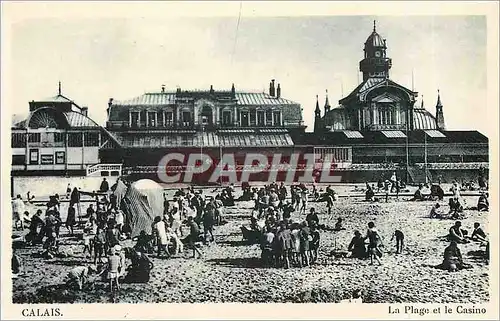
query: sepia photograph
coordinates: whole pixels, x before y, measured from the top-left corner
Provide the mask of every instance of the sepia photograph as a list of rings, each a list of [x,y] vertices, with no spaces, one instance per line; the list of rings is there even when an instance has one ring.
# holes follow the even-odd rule
[[[8,106],[2,98],[2,168],[4,177],[3,262],[2,291],[11,291],[10,308],[23,304],[17,317],[62,317],[64,304],[167,303],[316,303],[368,305],[372,303],[390,304],[384,315],[447,317],[443,313],[476,318],[486,315],[497,281],[491,265],[497,251],[497,224],[496,176],[498,121],[491,109],[497,109],[498,87],[490,87],[489,20],[486,14],[417,14],[349,13],[285,14],[286,3],[276,4],[273,12],[262,10],[270,6],[244,1],[224,4],[223,15],[188,15],[171,11],[163,16],[137,13],[109,16],[97,10],[95,16],[55,13],[38,17],[35,12],[8,25],[8,40],[2,39],[3,55],[10,65],[1,90],[8,98]],[[422,304],[443,304],[444,311],[424,309]],[[176,3],[155,3],[165,12]],[[109,10],[125,3],[108,4]]]

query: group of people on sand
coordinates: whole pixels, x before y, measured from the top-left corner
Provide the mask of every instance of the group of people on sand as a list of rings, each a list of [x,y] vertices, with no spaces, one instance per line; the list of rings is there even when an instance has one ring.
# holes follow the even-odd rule
[[[263,226],[259,225],[253,229],[259,232],[261,251],[261,258],[264,266],[269,266],[286,268],[308,266],[315,263],[318,258],[318,253],[320,241],[320,233],[318,227],[319,223],[319,219],[312,207],[305,220],[300,222],[285,218],[278,220],[274,211],[269,211],[265,217]]]
[[[159,216],[155,217],[152,227],[152,235],[148,236],[144,231],[136,238],[136,248],[139,248],[146,252],[151,253],[155,246],[157,250],[157,256],[161,257],[164,253],[167,258],[182,253],[186,243],[193,251],[193,257],[202,257],[199,247],[201,243],[208,245],[215,242],[214,231],[214,227],[223,223],[223,208],[229,204],[234,204],[234,189],[230,186],[223,190],[214,197],[204,196],[202,190],[196,191],[191,187],[186,190],[180,189],[176,192],[173,201],[168,201],[165,196],[163,216]],[[189,233],[185,234],[184,227],[189,228]]]
[[[452,272],[455,272],[459,270],[473,268],[470,264],[465,263],[458,244],[466,244],[472,242],[479,242],[481,247],[482,246],[486,247],[484,252],[486,260],[489,260],[489,242],[486,234],[478,222],[474,223],[473,232],[469,235],[468,231],[462,228],[461,221],[456,221],[454,225],[449,229],[449,233],[445,239],[451,243],[445,248],[443,256],[443,262],[435,267]]]

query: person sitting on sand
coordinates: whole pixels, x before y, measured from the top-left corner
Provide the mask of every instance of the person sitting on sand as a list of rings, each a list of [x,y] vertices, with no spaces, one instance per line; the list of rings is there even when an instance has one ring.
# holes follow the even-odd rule
[[[396,253],[398,254],[402,253],[404,245],[404,234],[403,232],[399,230],[395,230],[395,231],[391,239],[392,242],[395,237],[396,241]]]
[[[449,206],[450,208],[449,215],[451,215],[451,218],[458,219],[463,211],[463,207],[461,203],[459,198],[454,196],[455,197],[450,198],[449,201]]]
[[[76,267],[70,270],[66,277],[66,283],[68,287],[72,287],[76,286],[79,290],[82,290],[84,285],[87,283],[89,275],[95,272],[97,272],[97,267],[93,265],[88,265],[90,266],[82,266]]]
[[[413,201],[424,201],[425,199],[425,198],[422,192],[423,188],[423,185],[421,184],[419,184],[419,186],[417,190],[416,190],[412,199],[410,200]]]
[[[461,223],[460,221],[456,221],[454,225],[449,229],[449,233],[448,237],[449,241],[454,241],[458,243],[469,243],[464,234],[464,230],[461,229]]]
[[[342,220],[343,221],[341,217],[340,216],[337,220],[337,222],[335,224],[334,231],[338,231],[345,230],[345,229],[342,224]]]
[[[445,217],[440,209],[440,205],[441,204],[437,203],[431,208],[430,214],[430,218],[437,218],[441,219]]]
[[[127,258],[131,259],[131,264],[127,268],[127,274],[123,282],[132,283],[145,283],[149,282],[150,278],[150,272],[154,267],[154,265],[150,258],[145,253],[137,251],[131,248],[126,248],[125,254]]]
[[[474,222],[474,229],[470,237],[471,240],[476,241],[483,242],[487,242],[487,238],[486,234],[482,228],[480,227],[480,223],[476,222],[475,224]]]
[[[444,250],[444,258],[442,264],[438,265],[438,269],[439,268],[450,271],[451,272],[455,272],[462,269],[469,268],[471,266],[464,264],[460,249],[458,247],[456,241],[451,241],[449,246]]]
[[[381,263],[380,258],[382,256],[382,252],[380,251],[380,247],[383,246],[381,237],[380,236],[373,222],[369,222],[368,225],[368,229],[365,238],[369,240],[368,248],[368,252],[370,256],[370,265],[373,265],[373,259],[374,259],[380,264],[378,265],[382,265],[382,261]]]
[[[29,229],[29,233],[25,236],[26,241],[32,245],[34,245],[41,242],[43,237],[43,233],[42,232],[44,228],[44,222],[40,217],[41,213],[42,215],[42,210],[38,209],[32,217],[30,223]],[[38,233],[38,228],[40,228],[41,233]]]
[[[440,185],[436,184],[433,184],[431,187],[431,193],[430,198],[433,200],[438,200],[442,201],[444,197],[444,192]]]
[[[477,210],[480,211],[488,211],[489,209],[489,202],[488,198],[489,194],[487,193],[482,192],[479,197],[477,206]]]
[[[370,186],[367,181],[366,185],[365,200],[368,201],[373,202],[375,194],[371,186]]]
[[[313,225],[311,224],[319,225],[319,218],[315,210],[315,208],[310,208],[310,212],[311,213],[307,214],[306,219],[305,219],[309,226]]]
[[[365,240],[362,236],[360,232],[357,230],[354,231],[354,236],[351,241],[348,247],[348,251],[352,252],[351,253],[351,257],[354,258],[358,258],[363,259],[367,257],[367,253],[365,244]]]
[[[152,251],[152,241],[153,237],[151,235],[147,235],[145,230],[141,230],[141,231],[138,236],[133,239],[136,241],[134,248],[137,252],[146,253],[151,253]]]

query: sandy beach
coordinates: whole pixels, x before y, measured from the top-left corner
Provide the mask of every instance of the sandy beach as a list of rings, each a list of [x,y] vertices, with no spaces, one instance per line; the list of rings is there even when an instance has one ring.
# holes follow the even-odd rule
[[[248,225],[253,202],[237,202],[235,206],[225,208],[224,218],[228,223],[215,228],[215,244],[201,247],[203,258],[191,259],[192,251],[187,250],[177,257],[162,260],[151,254],[154,265],[149,284],[123,284],[116,301],[128,303],[155,302],[335,302],[348,298],[353,289],[362,289],[364,302],[371,303],[417,302],[422,303],[480,303],[489,301],[489,285],[488,266],[484,260],[468,252],[480,250],[479,243],[459,245],[465,262],[473,265],[472,269],[451,273],[430,267],[441,263],[444,248],[449,244],[441,239],[453,224],[453,220],[440,220],[427,218],[433,201],[417,202],[402,201],[409,197],[392,198],[387,202],[368,203],[359,198],[340,198],[335,204],[331,215],[327,215],[326,204],[310,202],[308,207],[315,207],[319,213],[320,223],[333,226],[338,217],[343,217],[345,231],[321,231],[319,258],[316,264],[310,267],[285,269],[261,267],[259,245],[247,245],[242,239],[240,225]],[[106,284],[100,281],[89,284],[81,291],[68,289],[62,280],[72,267],[91,264],[91,260],[82,254],[83,244],[79,236],[69,237],[66,229],[61,227],[61,248],[73,248],[74,256],[47,260],[32,255],[42,249],[41,245],[16,249],[24,264],[24,274],[13,281],[13,303],[75,303],[112,302]],[[333,249],[346,251],[355,229],[364,234],[370,221],[375,223],[383,238],[383,266],[369,265],[369,261],[349,258],[335,258],[329,255]],[[461,225],[471,233],[474,222],[479,222],[488,234],[488,212],[479,212],[467,209]],[[390,241],[394,229],[401,229],[405,234],[405,248],[402,254],[395,254],[395,241]],[[476,206],[477,197],[465,197],[468,206]],[[295,212],[291,218],[301,221],[306,217]],[[440,203],[448,210],[447,198]]]

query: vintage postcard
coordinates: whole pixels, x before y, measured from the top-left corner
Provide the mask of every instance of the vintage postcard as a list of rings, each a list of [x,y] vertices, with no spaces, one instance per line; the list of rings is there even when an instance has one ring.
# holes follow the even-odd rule
[[[322,319],[498,319],[498,296],[498,2],[63,2],[2,2],[2,310],[2,319]]]

